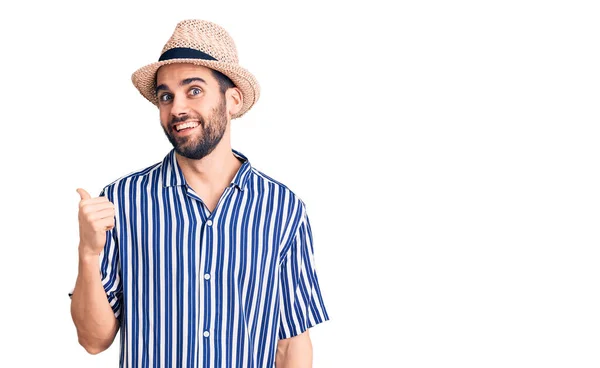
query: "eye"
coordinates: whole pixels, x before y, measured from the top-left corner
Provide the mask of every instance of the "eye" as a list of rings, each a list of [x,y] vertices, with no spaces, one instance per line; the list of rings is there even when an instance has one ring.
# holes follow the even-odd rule
[[[167,102],[172,98],[170,94],[166,93],[163,94],[159,96],[159,100],[162,102]]]
[[[199,95],[202,91],[200,88],[194,87],[195,88],[191,88],[189,93],[191,94],[189,95],[195,96]]]

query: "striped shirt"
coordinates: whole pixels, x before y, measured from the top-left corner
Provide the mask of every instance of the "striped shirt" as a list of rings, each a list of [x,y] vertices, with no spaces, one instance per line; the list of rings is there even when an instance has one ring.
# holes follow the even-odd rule
[[[120,178],[103,188],[101,194],[115,205],[115,227],[108,232],[105,247],[100,256],[102,282],[112,309],[120,324],[120,367],[274,367],[277,341],[297,335],[329,318],[322,299],[315,267],[311,227],[304,202],[284,185],[252,167],[246,156],[235,150],[231,151],[243,163],[229,186],[225,189],[215,209],[211,213],[201,199],[187,183],[178,164],[173,149],[158,163]]]

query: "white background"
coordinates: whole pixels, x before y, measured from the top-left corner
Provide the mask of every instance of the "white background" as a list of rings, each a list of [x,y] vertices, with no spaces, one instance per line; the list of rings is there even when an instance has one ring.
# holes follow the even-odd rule
[[[171,147],[159,125],[157,109],[141,97],[129,80],[133,70],[156,60],[178,21],[188,18],[210,19],[226,28],[236,41],[241,64],[255,75],[263,88],[260,100],[246,116],[232,122],[232,146],[247,155],[255,167],[291,187],[306,203],[312,223],[318,273],[331,320],[312,329],[315,367],[600,367],[599,225],[600,219],[600,71],[600,13],[591,1],[515,1],[311,2],[245,3],[170,0],[153,2],[4,2],[0,11],[0,90],[2,197],[0,367],[117,367],[118,343],[102,354],[91,357],[78,345],[68,295],[76,279],[78,186],[97,196],[103,186],[123,175],[160,161]]]

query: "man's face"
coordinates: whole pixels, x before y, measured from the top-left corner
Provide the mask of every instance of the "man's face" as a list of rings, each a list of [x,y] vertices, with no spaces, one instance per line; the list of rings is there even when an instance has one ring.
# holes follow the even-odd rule
[[[228,119],[226,112],[226,100],[219,90],[219,86],[210,69],[205,67],[191,64],[170,64],[160,67],[157,73],[157,86],[156,90],[160,115],[161,124],[166,135],[178,154],[191,159],[201,159],[212,152],[221,140],[226,130]]]

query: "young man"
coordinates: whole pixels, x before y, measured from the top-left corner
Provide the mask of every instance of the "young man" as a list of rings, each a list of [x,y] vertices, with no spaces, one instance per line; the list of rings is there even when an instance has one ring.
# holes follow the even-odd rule
[[[93,355],[110,347],[120,327],[120,367],[312,367],[312,348],[307,329],[329,319],[321,295],[314,263],[311,227],[304,202],[284,185],[253,168],[245,155],[230,147],[230,121],[246,113],[258,100],[260,89],[253,75],[239,66],[234,42],[224,29],[213,23],[200,20],[188,20],[179,23],[157,62],[141,68],[132,75],[133,83],[143,96],[158,106],[162,128],[174,148],[158,163],[125,176],[104,187],[98,198],[92,198],[83,188],[76,189],[81,197],[79,208],[79,271],[72,297],[71,311],[81,345]]]

